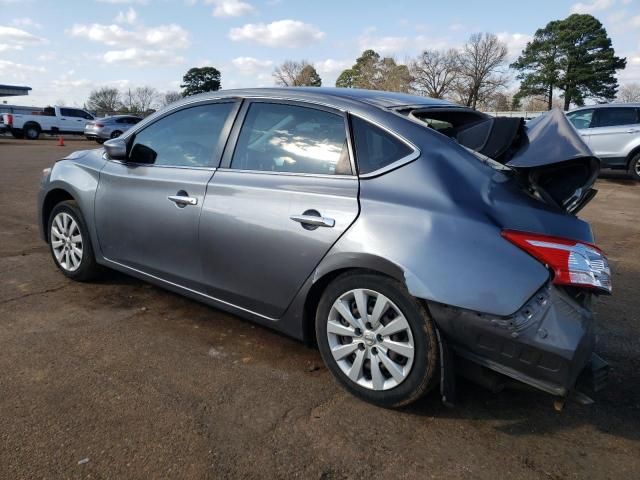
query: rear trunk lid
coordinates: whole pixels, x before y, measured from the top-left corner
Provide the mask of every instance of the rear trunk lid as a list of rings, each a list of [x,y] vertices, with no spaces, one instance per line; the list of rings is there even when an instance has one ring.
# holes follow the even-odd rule
[[[554,109],[528,122],[522,118],[510,117],[491,117],[469,109],[459,107],[446,109],[426,109],[411,112],[410,116],[426,123],[431,127],[452,138],[465,147],[513,169],[518,175],[524,189],[544,201],[570,213],[576,213],[594,197],[597,191],[592,188],[599,174],[600,163],[560,109]]]

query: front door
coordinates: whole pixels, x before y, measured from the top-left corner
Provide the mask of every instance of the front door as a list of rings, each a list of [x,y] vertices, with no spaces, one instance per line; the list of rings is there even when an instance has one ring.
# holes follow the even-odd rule
[[[211,296],[270,318],[280,318],[304,282],[334,243],[358,215],[358,181],[351,166],[344,113],[292,103],[274,103],[254,101],[243,106],[244,123],[233,128],[230,144],[237,138],[235,149],[228,148],[223,161],[225,167],[217,170],[207,190],[200,226],[200,243],[205,279]]]
[[[204,104],[183,109],[163,117],[134,134],[127,162],[109,161],[101,172],[96,198],[95,215],[101,252],[108,260],[184,286],[197,287],[202,277],[198,244],[198,225],[208,183],[219,160],[235,106],[233,102]]]

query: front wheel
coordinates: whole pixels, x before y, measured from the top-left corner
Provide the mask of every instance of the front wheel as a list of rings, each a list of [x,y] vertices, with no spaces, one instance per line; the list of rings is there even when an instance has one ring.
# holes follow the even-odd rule
[[[383,407],[399,407],[414,402],[425,394],[437,383],[438,347],[434,324],[423,304],[409,294],[404,286],[391,278],[375,274],[348,273],[339,277],[331,283],[322,296],[316,313],[316,333],[319,350],[326,365],[336,378],[353,394],[367,401]]]
[[[64,201],[54,207],[49,218],[48,226],[50,250],[54,261],[63,274],[76,281],[87,281],[93,279],[99,272],[99,268],[96,262],[85,221],[76,203],[72,201]]]
[[[628,171],[632,178],[637,181],[640,181],[640,153],[637,153],[631,160],[629,164],[629,168]]]

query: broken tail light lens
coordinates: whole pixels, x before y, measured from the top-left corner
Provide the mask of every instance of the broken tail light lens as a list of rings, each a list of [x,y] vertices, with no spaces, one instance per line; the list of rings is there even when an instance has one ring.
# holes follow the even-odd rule
[[[565,238],[510,230],[502,230],[502,236],[547,266],[554,273],[553,284],[593,288],[611,294],[612,288],[610,270],[607,259],[603,252],[595,245]]]

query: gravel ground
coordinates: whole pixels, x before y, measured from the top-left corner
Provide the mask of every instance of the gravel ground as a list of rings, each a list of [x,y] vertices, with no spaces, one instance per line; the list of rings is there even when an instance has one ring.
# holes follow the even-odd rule
[[[613,367],[611,387],[597,395],[595,405],[567,404],[563,412],[555,413],[550,396],[522,391],[508,391],[496,395],[464,382],[456,408],[444,408],[435,394],[404,411],[387,411],[365,404],[341,390],[325,368],[316,350],[248,322],[117,273],[110,273],[94,284],[76,284],[57,273],[45,245],[37,238],[36,196],[41,170],[68,152],[93,145],[86,141],[67,139],[67,147],[57,147],[55,140],[19,141],[0,137],[0,398],[0,478],[331,478],[553,478],[640,478],[640,304],[637,293],[640,282],[640,185],[613,173],[598,182],[599,195],[580,215],[592,223],[599,244],[607,251],[614,271],[614,296],[597,300],[600,339],[599,352]]]

